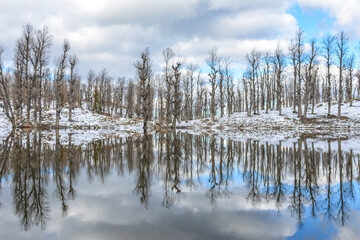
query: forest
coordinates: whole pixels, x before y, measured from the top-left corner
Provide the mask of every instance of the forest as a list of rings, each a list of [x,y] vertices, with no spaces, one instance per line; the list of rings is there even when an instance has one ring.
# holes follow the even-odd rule
[[[154,72],[149,47],[143,50],[134,65],[135,79],[128,79],[121,77],[114,79],[104,67],[99,73],[89,69],[87,76],[81,77],[78,72],[79,60],[76,54],[69,54],[71,43],[65,39],[62,46],[61,54],[54,60],[50,58],[53,42],[52,36],[47,26],[37,30],[31,23],[23,26],[21,35],[15,43],[13,62],[11,67],[5,67],[2,58],[5,47],[0,44],[0,93],[1,107],[14,128],[21,127],[42,128],[43,111],[51,108],[56,110],[56,123],[54,128],[59,128],[60,113],[65,108],[69,109],[68,120],[72,122],[72,110],[76,108],[85,108],[99,114],[140,119],[144,122],[144,131],[148,128],[149,122],[153,122],[162,127],[175,128],[179,122],[197,119],[209,118],[213,121],[219,117],[229,116],[235,112],[246,112],[249,117],[254,115],[265,114],[272,110],[278,111],[280,116],[284,107],[291,107],[301,121],[305,121],[309,113],[314,113],[316,104],[327,103],[328,117],[342,119],[341,108],[344,103],[352,105],[353,100],[360,97],[360,72],[356,68],[356,49],[352,49],[348,34],[343,32],[333,35],[328,34],[321,38],[307,41],[304,30],[300,28],[294,31],[294,37],[285,49],[279,41],[275,50],[263,52],[253,49],[248,52],[243,60],[247,67],[239,77],[236,64],[230,57],[220,55],[215,47],[209,50],[208,56],[205,60],[207,71],[202,70],[199,64],[186,62],[185,57],[178,55],[170,47],[162,50],[163,60],[163,72]],[[337,107],[337,116],[331,115],[331,107]],[[50,65],[55,61],[55,66]]]

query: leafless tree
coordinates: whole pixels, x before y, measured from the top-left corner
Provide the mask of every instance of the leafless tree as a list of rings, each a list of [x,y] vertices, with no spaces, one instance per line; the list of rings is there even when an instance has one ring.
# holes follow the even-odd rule
[[[353,84],[353,76],[355,56],[354,54],[351,54],[347,60],[346,63],[346,67],[348,70],[348,75],[346,79],[346,100],[350,102],[350,106],[352,106],[353,102],[352,98]]]
[[[165,63],[164,74],[164,78],[166,85],[166,126],[168,127],[171,122],[172,108],[172,101],[173,103],[172,96],[173,98],[172,91],[173,82],[172,77],[170,71],[171,68],[170,63],[171,59],[175,56],[175,54],[171,48],[167,48],[162,52],[164,59]]]
[[[68,99],[69,103],[69,110],[68,121],[73,121],[72,116],[72,110],[74,109],[75,105],[75,91],[76,77],[77,79],[76,73],[76,69],[75,69],[78,64],[78,59],[76,55],[72,55],[74,56],[69,56],[70,75],[69,84],[69,95]]]
[[[271,59],[270,54],[269,52],[265,52],[263,56],[264,66],[265,64],[264,71],[265,76],[266,94],[266,112],[267,114],[270,108],[271,110],[271,89],[270,72],[270,67]]]
[[[55,89],[56,109],[56,128],[59,128],[60,126],[59,124],[61,111],[64,106],[65,102],[64,95],[62,94],[62,90],[65,73],[65,70],[67,66],[67,62],[66,61],[68,57],[68,52],[70,49],[70,44],[68,40],[64,40],[62,50],[62,54],[56,63],[57,67],[55,78]]]
[[[309,101],[310,93],[314,87],[315,87],[313,83],[314,79],[314,67],[316,63],[316,60],[318,51],[315,40],[311,40],[310,44],[311,48],[310,52],[308,56],[308,63],[306,64],[305,75],[305,85],[304,104],[305,104],[303,117],[305,118],[307,117],[308,105]]]
[[[173,108],[172,106],[173,112],[173,116],[172,127],[175,128],[177,123],[180,119],[181,107],[181,102],[182,94],[180,90],[181,70],[183,64],[183,60],[179,57],[175,59],[174,63],[172,63],[171,67],[173,71]]]
[[[189,106],[189,110],[187,114],[189,120],[192,120],[194,115],[194,90],[195,76],[195,72],[199,69],[199,65],[191,63],[187,66],[187,77],[189,80],[189,95],[190,93],[189,100],[190,104]]]
[[[324,51],[324,56],[326,60],[326,70],[327,90],[327,94],[328,112],[328,116],[330,116],[331,112],[331,67],[333,60],[333,50],[334,52],[333,46],[335,39],[335,37],[331,35],[326,35],[322,40],[323,47]]]
[[[118,79],[118,80],[114,96],[113,107],[114,109],[115,107],[115,112],[117,113],[119,109],[119,116],[122,117],[123,115],[123,102],[125,87],[125,78],[123,77],[119,78]]]
[[[229,117],[232,113],[233,107],[234,94],[234,91],[233,74],[230,68],[230,66],[232,62],[229,57],[225,57],[223,61],[224,67],[224,73],[226,89],[226,95],[227,109],[228,115]]]
[[[276,75],[277,95],[277,110],[279,111],[279,115],[282,115],[281,109],[282,101],[281,97],[282,95],[282,83],[281,83],[283,71],[284,71],[285,63],[285,56],[282,51],[280,47],[280,42],[278,42],[273,59],[274,69],[274,71]]]
[[[141,109],[144,123],[143,125],[143,129],[146,134],[147,131],[147,126],[148,122],[151,118],[152,113],[151,110],[151,99],[152,101],[151,94],[151,87],[152,67],[152,63],[150,59],[150,53],[148,48],[146,48],[141,54],[141,60],[139,60],[135,63],[136,71],[136,75],[139,82],[139,88],[141,105]]]
[[[261,52],[260,52],[255,49],[252,50],[252,51],[245,56],[245,58],[249,65],[248,67],[249,69],[248,73],[250,81],[250,85],[251,105],[251,109],[253,109],[254,114],[258,114],[258,104],[256,100],[256,87],[258,79],[258,69],[260,64],[261,56]]]
[[[359,69],[355,75],[356,76],[358,80],[357,89],[357,98],[360,98],[360,71]]]
[[[251,112],[248,101],[248,82],[244,75],[242,79],[243,84],[244,94],[244,99],[245,109],[247,113],[247,116],[251,116]]]
[[[292,40],[289,46],[289,48],[290,56],[293,67],[293,105],[293,113],[296,113],[297,99],[297,66],[296,62],[297,58],[297,48],[296,44],[294,40]]]
[[[93,86],[95,79],[95,75],[94,71],[90,70],[87,75],[87,88],[86,97],[87,107],[89,110],[92,109],[93,104],[92,100],[93,92]]]
[[[38,114],[38,125],[41,125],[42,118],[43,90],[42,91],[43,85],[43,80],[47,71],[46,66],[48,65],[50,54],[50,49],[52,45],[52,36],[49,32],[48,28],[45,26],[40,30],[36,31],[34,40],[33,49],[33,54],[32,61],[34,72],[34,78],[33,82],[35,86],[35,112],[34,110],[35,118],[35,122]]]
[[[335,51],[337,58],[338,62],[339,74],[339,79],[338,98],[338,118],[341,118],[341,107],[343,95],[343,73],[345,64],[345,60],[348,50],[347,43],[348,45],[348,37],[343,31],[338,34],[337,33],[336,47]]]
[[[10,75],[4,72],[4,68],[2,60],[2,55],[4,51],[4,47],[0,44],[0,99],[0,107],[2,107],[5,114],[11,123],[13,129],[16,128],[15,115],[11,100],[10,93]]]
[[[296,57],[297,71],[296,69],[297,74],[297,78],[298,82],[297,87],[297,98],[298,112],[298,116],[302,121],[302,77],[301,75],[302,71],[302,66],[304,59],[304,36],[305,34],[303,30],[299,27],[296,33],[296,41],[295,39],[296,45]]]
[[[34,37],[34,29],[32,25],[28,24],[23,27],[22,31],[22,35],[19,40],[20,48],[19,47],[21,58],[21,59],[24,69],[24,78],[23,82],[26,89],[25,94],[26,92],[26,105],[27,109],[26,114],[26,120],[28,125],[30,125],[30,117],[31,105],[33,84],[31,77],[31,52],[33,47]]]
[[[224,92],[224,86],[225,76],[224,69],[222,65],[222,61],[219,61],[218,66],[219,79],[218,79],[219,97],[220,116],[221,117],[225,116],[224,115],[224,110],[225,106],[224,101],[225,101]]]
[[[204,93],[205,89],[204,86],[204,82],[202,78],[201,77],[201,72],[200,70],[197,77],[196,86],[197,84],[196,101],[196,118],[202,118],[202,112],[204,99]]]
[[[128,84],[128,86],[126,96],[126,115],[128,118],[132,118],[134,113],[134,103],[135,87],[134,82],[130,80]]]
[[[209,56],[206,60],[206,62],[210,69],[210,73],[208,73],[209,79],[209,81],[211,85],[211,93],[210,91],[211,101],[210,108],[211,114],[211,118],[214,122],[215,118],[216,112],[216,90],[218,86],[217,80],[217,76],[219,72],[218,67],[218,65],[221,59],[218,57],[216,48],[214,48],[209,51]]]

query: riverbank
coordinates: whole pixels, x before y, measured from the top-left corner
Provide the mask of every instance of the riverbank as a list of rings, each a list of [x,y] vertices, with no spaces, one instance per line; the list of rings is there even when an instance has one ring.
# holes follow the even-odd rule
[[[209,118],[177,123],[177,131],[197,135],[201,134],[208,135],[215,135],[224,138],[235,140],[243,140],[249,138],[261,140],[272,140],[276,141],[297,138],[300,136],[322,138],[347,138],[360,137],[360,101],[355,100],[351,108],[347,102],[342,107],[342,119],[336,118],[337,110],[337,104],[333,103],[331,110],[331,117],[327,116],[327,104],[318,104],[315,109],[315,114],[309,113],[307,119],[301,122],[292,108],[284,108],[280,117],[277,111],[266,112],[261,110],[259,115],[247,116],[246,112],[235,113],[230,116],[225,116],[211,121]],[[125,137],[143,133],[142,125],[142,120],[110,116],[94,113],[86,109],[77,108],[73,110],[72,117],[73,121],[68,121],[68,109],[65,108],[61,114],[59,135],[61,144],[68,144],[70,134],[72,144],[81,144],[90,142],[99,139],[115,137]],[[44,112],[43,126],[47,126],[42,131],[42,136],[51,143],[56,143],[55,118],[55,110],[51,109]],[[4,139],[11,133],[11,125],[2,111],[0,111],[0,139]],[[152,132],[161,130],[166,131],[165,127],[151,122],[149,125]],[[20,130],[21,133],[28,130]]]
[[[340,120],[337,117],[338,104],[334,102],[331,108],[331,115],[327,116],[328,111],[326,103],[318,104],[314,110],[314,114],[312,114],[310,109],[306,119],[301,122],[296,113],[293,112],[293,108],[289,107],[282,110],[282,115],[279,115],[278,111],[273,110],[266,113],[262,109],[258,115],[247,116],[246,112],[235,113],[230,116],[226,116],[219,118],[212,122],[210,118],[198,120],[193,120],[185,122],[181,122],[177,127],[184,129],[200,130],[227,131],[246,130],[255,131],[260,130],[271,131],[275,130],[303,132],[312,131],[331,131],[360,132],[360,101],[354,101],[352,107],[350,107],[348,102],[342,105],[342,116]]]

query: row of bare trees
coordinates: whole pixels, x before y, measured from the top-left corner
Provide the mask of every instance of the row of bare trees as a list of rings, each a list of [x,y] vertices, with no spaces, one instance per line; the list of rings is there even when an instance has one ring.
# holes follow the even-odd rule
[[[163,72],[154,72],[150,52],[148,48],[142,52],[139,60],[134,63],[135,71],[135,80],[119,78],[115,82],[106,68],[97,73],[90,70],[83,82],[77,71],[79,61],[76,55],[70,54],[70,43],[64,39],[61,55],[55,61],[55,66],[52,70],[49,65],[52,37],[46,26],[39,30],[28,24],[23,27],[22,33],[15,46],[13,67],[6,70],[1,59],[4,48],[0,46],[0,88],[1,106],[15,129],[18,125],[42,126],[43,110],[54,108],[56,113],[56,128],[60,126],[61,111],[65,107],[69,109],[68,120],[72,121],[73,108],[79,107],[86,108],[97,113],[132,118],[136,117],[144,119],[144,129],[146,129],[149,121],[154,121],[158,124],[175,128],[178,122],[196,119],[222,117],[237,112],[246,112],[248,116],[277,110],[281,116],[283,107],[291,107],[301,120],[306,119],[309,112],[314,113],[316,104],[322,102],[327,103],[329,117],[331,113],[332,101],[338,101],[337,117],[341,119],[341,107],[344,100],[351,106],[354,97],[360,98],[360,74],[355,67],[355,55],[350,52],[348,36],[343,32],[333,36],[328,34],[319,41],[312,39],[307,43],[304,32],[300,27],[285,51],[279,40],[275,51],[262,52],[255,49],[246,54],[244,61],[247,66],[241,78],[235,79],[235,63],[228,57],[220,56],[215,48],[211,49],[205,61],[208,72],[203,74],[200,65],[187,62],[184,57],[179,56],[170,48],[163,49]]]

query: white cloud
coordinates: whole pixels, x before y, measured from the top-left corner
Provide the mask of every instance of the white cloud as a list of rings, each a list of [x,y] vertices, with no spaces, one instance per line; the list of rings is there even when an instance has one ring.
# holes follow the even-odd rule
[[[241,1],[235,0],[210,0],[209,5],[210,9],[226,9],[230,10],[239,9],[257,9],[261,8],[272,9],[277,9],[285,10],[289,6],[290,2],[285,0],[245,0]]]
[[[230,15],[223,18],[213,27],[214,33],[219,32],[219,36],[229,37],[236,37],[241,39],[256,38],[260,32],[263,38],[271,39],[282,38],[287,37],[288,34],[292,34],[293,31],[296,26],[296,19],[292,15],[282,12],[274,12],[267,10],[255,10],[251,11],[241,12],[234,15]]]
[[[329,13],[331,17],[335,18],[335,23],[334,30],[337,31],[344,30],[349,32],[355,37],[360,37],[360,27],[358,23],[360,22],[360,16],[358,12],[360,8],[360,1],[356,0],[345,0],[341,1],[335,0],[320,0],[316,1],[310,0],[297,0],[301,8],[317,8],[322,9]]]
[[[5,59],[6,63],[10,63],[12,59],[15,40],[20,36],[21,26],[29,22],[38,28],[46,24],[54,38],[54,45],[52,49],[52,58],[58,57],[64,37],[70,40],[71,47],[71,54],[76,53],[79,58],[79,72],[84,78],[90,69],[97,71],[104,67],[108,68],[115,79],[119,76],[133,77],[134,73],[133,64],[145,47],[150,47],[151,54],[154,64],[155,72],[161,70],[162,59],[161,50],[167,47],[172,47],[176,53],[185,57],[190,61],[203,65],[209,49],[215,46],[219,48],[219,54],[230,57],[237,62],[233,65],[240,66],[243,56],[255,46],[258,50],[275,48],[277,39],[287,40],[294,35],[297,23],[295,18],[286,11],[294,1],[288,0],[250,0],[243,1],[231,0],[160,0],[148,1],[144,0],[124,1],[109,0],[99,1],[92,0],[88,1],[78,0],[43,1],[37,0],[27,1],[16,0],[3,2],[0,18],[0,27],[5,34],[1,35],[0,40],[6,47]],[[303,0],[303,5],[310,5],[310,1]]]

